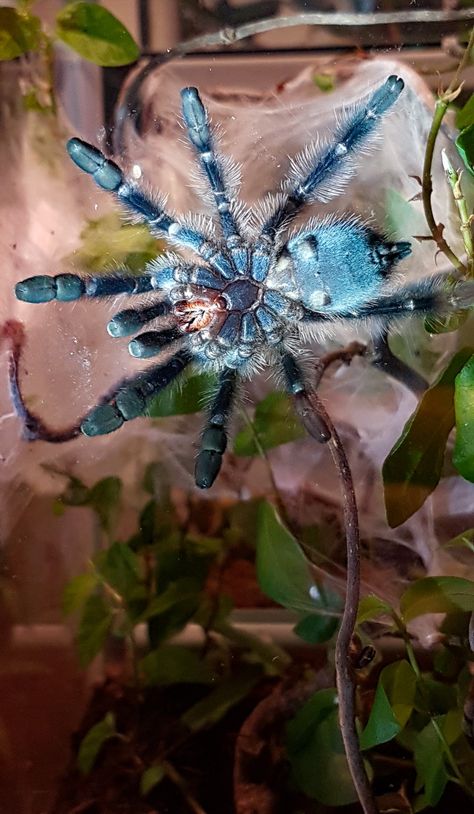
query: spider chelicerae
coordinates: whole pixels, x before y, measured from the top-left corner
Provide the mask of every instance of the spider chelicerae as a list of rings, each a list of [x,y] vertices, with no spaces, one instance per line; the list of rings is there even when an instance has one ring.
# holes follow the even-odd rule
[[[29,440],[67,441],[82,433],[89,437],[114,432],[125,422],[145,414],[150,400],[177,378],[189,366],[218,373],[218,384],[209,410],[195,466],[196,485],[208,489],[219,472],[227,441],[227,427],[239,378],[248,378],[268,364],[281,370],[288,390],[297,400],[309,391],[298,355],[303,343],[334,320],[362,320],[374,317],[380,325],[396,316],[460,305],[453,292],[447,294],[444,279],[439,276],[402,287],[389,285],[393,267],[411,252],[410,242],[391,242],[353,216],[336,216],[310,221],[291,234],[288,229],[304,207],[316,201],[324,202],[341,192],[355,171],[355,159],[377,136],[381,119],[396,103],[405,86],[402,79],[392,75],[363,101],[344,110],[330,143],[315,142],[290,162],[290,169],[280,191],[252,210],[237,200],[238,173],[234,165],[216,152],[216,139],[197,89],[189,86],[181,91],[182,117],[215,217],[179,217],[167,210],[165,200],[124,175],[119,166],[94,147],[74,137],[67,144],[68,153],[80,169],[90,174],[101,189],[110,191],[135,219],[147,223],[152,233],[195,255],[195,263],[170,252],[151,262],[139,276],[120,271],[107,275],[83,277],[73,274],[33,277],[16,284],[16,298],[32,303],[127,295],[148,295],[145,303],[118,312],[106,327],[111,337],[135,336],[129,343],[130,354],[141,359],[159,357],[150,367],[117,383],[78,423],[60,433],[50,430],[26,408],[18,387],[13,388],[16,407],[22,417]],[[321,426],[319,440],[328,440]]]

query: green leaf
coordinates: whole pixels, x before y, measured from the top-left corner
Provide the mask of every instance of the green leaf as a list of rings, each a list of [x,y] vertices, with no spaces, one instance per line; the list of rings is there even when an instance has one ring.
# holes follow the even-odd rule
[[[449,778],[445,764],[443,752],[439,738],[431,722],[416,737],[414,757],[417,774],[415,789],[418,791],[424,787],[423,801],[429,806],[434,806],[438,803],[442,796]]]
[[[469,314],[467,310],[461,310],[459,311],[455,311],[449,314],[431,315],[426,317],[424,321],[424,328],[427,333],[437,335],[457,331],[467,321]]]
[[[336,86],[336,82],[335,75],[330,73],[317,73],[313,75],[313,81],[316,86],[322,91],[326,93],[330,92],[334,90]]]
[[[98,577],[94,570],[78,575],[69,581],[64,590],[63,597],[63,612],[66,616],[80,609],[98,585]]]
[[[391,615],[392,609],[388,603],[373,594],[371,594],[361,598],[359,605],[356,624],[361,624],[364,622],[371,621],[383,615]]]
[[[140,780],[140,795],[145,796],[162,781],[166,774],[163,765],[158,763],[151,766],[142,773]]]
[[[468,549],[474,553],[474,527],[473,529],[469,529],[453,538],[442,545],[442,548],[450,548],[463,547]]]
[[[257,532],[256,573],[261,590],[269,597],[284,607],[304,613],[315,610],[320,593],[312,578],[308,564],[296,540],[281,522],[274,507],[263,501],[259,509]]]
[[[456,438],[453,453],[453,464],[462,476],[470,482],[474,482],[474,354],[457,376],[455,382],[455,394],[454,399],[456,423]]]
[[[215,680],[215,673],[203,659],[200,653],[187,647],[176,645],[165,645],[149,653],[140,661],[140,667],[144,675],[146,685],[163,685],[189,683],[210,684]]]
[[[320,614],[312,614],[305,616],[298,622],[294,628],[294,633],[306,642],[310,644],[322,643],[327,641],[332,638],[338,627],[339,623],[339,615],[326,615]]]
[[[216,380],[212,374],[203,373],[198,375],[184,376],[180,379],[179,386],[167,388],[153,400],[147,412],[152,418],[157,418],[201,412],[208,396],[213,390]]]
[[[360,737],[360,749],[368,749],[391,740],[403,729],[413,711],[416,691],[416,675],[410,665],[405,659],[386,666],[380,674],[375,696],[368,722]]]
[[[457,353],[434,385],[425,392],[417,408],[404,427],[403,433],[390,452],[383,465],[383,476],[387,519],[390,526],[395,527],[404,522],[422,506],[426,499],[436,487],[441,476],[447,440],[454,424],[454,379],[472,354],[472,348],[465,348]]]
[[[86,600],[83,613],[76,638],[78,653],[81,666],[87,666],[102,648],[104,644],[112,623],[113,616],[110,608],[105,602],[101,594],[96,593],[92,595]]]
[[[56,18],[56,36],[67,45],[84,58],[98,65],[109,67],[124,65],[131,63],[137,60],[140,54],[138,46],[122,23],[106,9],[96,4],[85,2],[74,2],[66,5],[58,14]]]
[[[261,670],[250,667],[240,669],[239,674],[224,680],[208,695],[189,709],[182,715],[181,720],[193,733],[212,725],[221,720],[230,709],[246,697],[261,677]]]
[[[20,13],[16,9],[8,7],[2,7],[0,10],[0,61],[11,60],[29,51],[34,51],[39,47],[41,28],[41,24],[38,17]]]
[[[126,598],[130,597],[134,592],[139,582],[140,572],[140,564],[139,559],[136,554],[132,551],[128,544],[116,542],[103,552],[96,559],[96,565],[98,571],[107,584],[114,588],[121,597]]]
[[[334,689],[317,691],[301,708],[287,727],[287,750],[292,772],[292,778],[305,794],[329,806],[347,805],[358,800],[349,772],[340,729],[336,693]]]
[[[93,767],[100,751],[104,743],[117,735],[114,715],[109,712],[103,719],[91,728],[83,739],[80,745],[77,758],[77,765],[81,773],[85,775],[89,774]]]
[[[79,235],[81,240],[80,246],[66,259],[80,269],[94,273],[100,273],[109,272],[120,264],[133,272],[142,271],[147,264],[158,256],[160,248],[160,244],[151,234],[146,225],[125,223],[118,212],[112,211],[97,219],[89,220]]]
[[[474,93],[470,97],[462,109],[458,110],[456,117],[456,127],[460,130],[462,130],[470,125],[474,123]]]
[[[455,142],[457,150],[470,174],[474,175],[474,123],[473,123],[461,131],[461,132]]]
[[[198,580],[191,577],[183,577],[172,582],[157,596],[153,598],[141,616],[139,621],[145,621],[162,614],[168,611],[174,607],[189,601],[194,601],[197,607],[200,598],[201,584]]]
[[[460,577],[438,576],[418,580],[410,585],[402,595],[400,601],[400,608],[404,621],[407,622],[421,615],[429,613],[449,613],[460,610],[467,611],[474,611],[474,582]]]
[[[115,521],[118,512],[122,489],[122,481],[117,477],[111,476],[98,481],[89,491],[86,502],[96,513],[102,528],[105,532],[110,532]]]
[[[305,431],[295,415],[289,397],[283,393],[273,392],[256,406],[254,419],[251,427],[246,427],[237,434],[234,443],[234,454],[241,456],[252,456],[257,455],[259,451],[255,441],[255,435],[257,436],[261,447],[265,450],[305,437]]]

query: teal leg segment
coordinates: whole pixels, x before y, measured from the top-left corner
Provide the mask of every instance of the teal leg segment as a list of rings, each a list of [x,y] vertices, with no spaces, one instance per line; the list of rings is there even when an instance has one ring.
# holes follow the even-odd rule
[[[226,369],[221,375],[218,390],[211,408],[205,428],[202,436],[201,443],[195,466],[195,481],[198,488],[206,489],[212,486],[221,468],[222,460],[227,444],[227,424],[231,411],[236,387],[237,377],[236,370]]]
[[[15,294],[18,300],[35,304],[49,302],[55,300],[65,302],[77,300],[83,297],[96,298],[123,294],[128,295],[142,294],[154,290],[151,275],[121,275],[114,273],[88,277],[83,277],[73,274],[62,274],[54,276],[44,275],[39,275],[31,277],[19,282],[15,287]]]
[[[135,376],[125,380],[116,388],[104,397],[99,405],[93,408],[82,421],[80,427],[82,433],[88,436],[94,436],[107,434],[116,430],[125,422],[146,414],[147,406],[151,399],[167,386],[183,371],[190,361],[190,357],[187,351],[181,350],[165,364],[154,366]]]

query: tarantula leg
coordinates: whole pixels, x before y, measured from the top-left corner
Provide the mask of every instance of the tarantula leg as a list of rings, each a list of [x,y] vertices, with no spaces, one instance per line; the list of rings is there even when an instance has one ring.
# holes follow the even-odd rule
[[[221,468],[222,460],[227,444],[227,433],[226,426],[231,410],[236,387],[237,375],[235,370],[226,368],[220,376],[219,388],[213,401],[203,433],[195,467],[195,481],[198,488],[206,489],[212,486]]]
[[[167,301],[162,301],[152,305],[126,309],[118,313],[111,319],[107,325],[107,331],[113,338],[127,336],[137,332],[146,324],[162,316],[166,316],[170,313],[171,307]]]
[[[330,145],[304,152],[293,161],[293,172],[291,176],[291,186],[282,204],[265,222],[261,231],[262,235],[274,236],[282,226],[295,217],[304,205],[315,200],[325,201],[342,191],[345,184],[354,173],[354,158],[357,150],[366,147],[379,126],[381,117],[392,107],[399,97],[404,87],[402,78],[392,75],[363,103],[350,108],[344,121],[340,124]],[[314,166],[308,171],[309,162]]]
[[[36,304],[48,302],[55,300],[66,302],[73,301],[84,297],[97,298],[122,294],[132,295],[145,293],[153,290],[153,282],[150,275],[127,275],[121,276],[116,272],[113,274],[85,277],[67,273],[54,276],[44,275],[33,276],[17,283],[15,287],[15,294],[18,300]]]
[[[220,164],[215,150],[207,112],[201,100],[197,88],[189,87],[181,89],[182,111],[189,138],[196,151],[200,166],[207,179],[214,198],[224,237],[228,239],[238,235],[238,230],[231,209],[228,193]]]
[[[302,372],[294,356],[287,352],[281,353],[281,361],[284,374],[289,392],[293,395],[295,408],[298,415],[308,433],[314,438],[321,443],[327,443],[331,437],[331,432],[321,418],[315,411],[311,401],[311,392],[307,390]]]
[[[90,410],[81,422],[80,429],[86,436],[95,436],[111,433],[118,429],[125,422],[146,414],[147,407],[151,399],[170,384],[185,368],[189,363],[191,357],[187,351],[181,350],[163,364],[154,366],[134,376],[124,380],[115,388],[102,398],[99,404]]]
[[[159,332],[152,331],[141,333],[130,342],[128,348],[131,355],[137,358],[149,358],[158,354],[162,351],[164,347],[173,343],[184,336],[177,328],[171,328]]]

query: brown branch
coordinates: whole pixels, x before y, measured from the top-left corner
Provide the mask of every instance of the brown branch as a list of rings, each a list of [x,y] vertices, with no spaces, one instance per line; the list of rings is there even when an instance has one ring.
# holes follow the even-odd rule
[[[377,809],[360,751],[356,723],[355,684],[350,649],[356,622],[359,601],[360,585],[360,540],[357,505],[352,475],[344,448],[336,428],[315,391],[298,393],[296,397],[298,411],[309,433],[319,441],[321,441],[320,426],[325,427],[329,434],[328,445],[340,478],[343,501],[343,513],[346,541],[347,563],[347,578],[344,610],[336,642],[335,655],[336,682],[339,702],[339,716],[342,736],[349,768],[364,814],[377,814]]]

